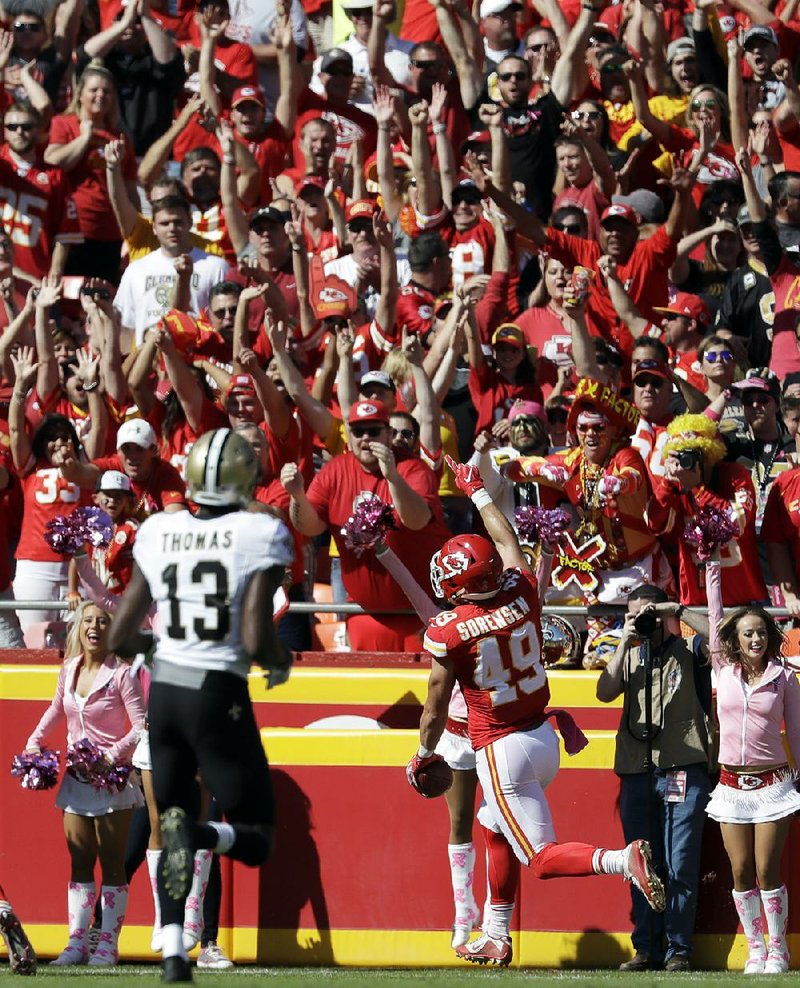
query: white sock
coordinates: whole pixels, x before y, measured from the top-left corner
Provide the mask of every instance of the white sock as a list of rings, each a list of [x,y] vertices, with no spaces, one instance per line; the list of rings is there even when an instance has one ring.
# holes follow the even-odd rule
[[[161,849],[146,849],[146,858],[148,873],[150,879],[151,889],[154,905],[153,940],[151,944],[151,949],[155,950],[160,948],[161,924],[161,914],[158,890],[157,874],[161,853]]]
[[[736,908],[751,955],[758,956],[763,956],[766,952],[764,941],[764,935],[763,921],[761,913],[761,896],[756,888],[742,892],[733,890],[732,894]]]
[[[448,844],[448,856],[454,897],[455,911],[457,916],[470,914],[468,918],[477,919],[478,912],[473,893],[473,885],[475,861],[475,850],[473,842],[461,844]]]
[[[94,883],[82,883],[68,882],[68,901],[69,933],[70,939],[85,941],[88,929],[91,923],[96,899],[96,887]]]
[[[206,893],[213,852],[202,848],[195,853],[194,864],[194,873],[191,887],[186,901],[184,921],[184,946],[186,950],[191,950],[200,939],[203,927],[202,915],[204,898]]]
[[[592,858],[592,866],[595,874],[616,875],[620,875],[624,874],[624,870],[625,850],[610,850],[598,848],[595,851]]]
[[[787,953],[786,937],[788,926],[788,893],[786,887],[783,885],[778,888],[771,890],[761,890],[760,897],[766,918],[768,939],[767,946],[769,952]]]
[[[236,835],[234,827],[227,823],[214,821],[207,824],[218,832],[218,839],[217,844],[213,851],[218,854],[226,854],[233,846],[235,841]]]
[[[180,956],[188,960],[188,956],[183,946],[183,928],[182,924],[172,923],[163,927],[163,934],[162,957],[165,958],[173,956]]]
[[[491,903],[488,924],[486,932],[494,938],[510,937],[510,924],[514,908],[514,904],[497,904]]]
[[[121,886],[111,886],[103,885],[101,890],[102,916],[101,936],[97,951],[115,953],[118,949],[118,938],[124,922],[127,907],[129,886],[126,884]]]

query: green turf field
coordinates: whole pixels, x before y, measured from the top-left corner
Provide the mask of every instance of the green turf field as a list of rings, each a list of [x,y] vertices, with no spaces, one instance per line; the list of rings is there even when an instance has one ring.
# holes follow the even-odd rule
[[[663,973],[631,974],[603,971],[581,971],[501,970],[469,967],[444,970],[415,970],[239,967],[226,972],[194,971],[194,983],[212,988],[279,985],[283,988],[305,988],[327,983],[340,988],[367,988],[373,984],[382,988],[426,988],[461,988],[469,981],[469,988],[485,984],[506,988],[528,988],[558,983],[589,988],[646,988],[651,985],[669,985],[681,988],[691,985],[717,985],[727,988],[777,982],[771,977],[745,977],[739,972],[698,972],[680,975]],[[113,988],[144,988],[149,984],[161,984],[159,967],[155,966],[122,966],[110,972],[91,973],[89,969],[51,969],[44,964],[37,975],[39,982],[46,981],[54,988],[61,983],[71,988],[86,984]],[[0,972],[0,988],[20,987],[35,981],[11,975],[7,970]],[[782,984],[797,984],[797,972],[791,972]]]

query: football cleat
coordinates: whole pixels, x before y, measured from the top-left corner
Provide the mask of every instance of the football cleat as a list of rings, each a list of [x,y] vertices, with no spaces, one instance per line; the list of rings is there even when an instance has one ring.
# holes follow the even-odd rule
[[[161,816],[161,827],[164,844],[162,860],[164,887],[169,897],[176,901],[184,901],[190,890],[194,871],[194,849],[190,842],[188,821],[184,810],[178,807],[170,807]]]
[[[163,959],[161,981],[167,983],[193,982],[191,965],[188,959],[175,955]]]
[[[13,973],[23,975],[32,975],[36,973],[37,965],[37,960],[35,952],[19,920],[10,905],[4,902],[0,908],[0,934],[5,942],[8,952],[10,968]]]
[[[640,839],[631,842],[624,850],[623,872],[625,880],[632,882],[637,889],[642,893],[653,910],[659,912],[665,911],[665,894],[663,884],[653,868],[651,851],[649,843],[645,840]]]
[[[501,967],[509,966],[513,956],[512,944],[509,937],[493,937],[486,933],[482,933],[476,940],[456,948],[456,955],[470,962],[485,965],[489,964]]]

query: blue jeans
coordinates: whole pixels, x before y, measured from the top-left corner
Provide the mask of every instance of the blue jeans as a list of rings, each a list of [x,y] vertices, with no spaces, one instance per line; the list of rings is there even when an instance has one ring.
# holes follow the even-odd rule
[[[688,956],[691,952],[697,906],[697,890],[705,809],[711,789],[711,782],[705,765],[686,766],[687,778],[685,800],[681,802],[667,802],[667,771],[658,769],[653,771],[652,822],[648,827],[647,801],[648,773],[621,775],[620,813],[626,842],[641,838],[649,839],[652,847],[654,864],[666,885],[666,909],[664,913],[653,913],[640,892],[631,886],[634,923],[632,942],[636,951],[648,955],[655,961],[668,960],[674,955]],[[663,949],[663,940],[666,935],[666,955]]]

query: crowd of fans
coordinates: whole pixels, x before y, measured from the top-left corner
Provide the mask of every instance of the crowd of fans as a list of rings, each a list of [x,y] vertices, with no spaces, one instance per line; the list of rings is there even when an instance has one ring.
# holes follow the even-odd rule
[[[675,587],[683,604],[703,603],[704,566],[682,533],[704,508],[732,517],[739,531],[721,558],[724,604],[772,601],[800,617],[800,482],[796,446],[800,416],[800,94],[794,68],[800,45],[796,2],[643,0],[603,1],[409,0],[402,11],[387,0],[190,0],[4,0],[0,44],[4,141],[0,156],[0,362],[4,379],[0,476],[4,508],[0,574],[5,599],[78,601],[100,593],[88,567],[53,550],[44,536],[48,522],[94,500],[115,524],[111,545],[91,550],[94,578],[113,597],[130,577],[137,524],[149,512],[185,510],[182,467],[193,442],[206,430],[229,425],[255,446],[264,469],[255,507],[290,521],[297,555],[286,581],[289,600],[309,600],[315,580],[370,611],[410,609],[402,591],[371,553],[357,553],[340,531],[367,491],[395,508],[389,545],[425,587],[430,557],[448,536],[479,524],[443,458],[475,459],[510,520],[520,506],[567,507],[573,519],[556,551],[548,603],[619,604],[642,582]],[[348,617],[347,636],[352,649],[416,650],[422,629],[416,616],[373,613]],[[59,611],[0,611],[2,644],[19,645]],[[590,619],[586,663],[598,660],[620,621]],[[294,649],[312,645],[310,618],[289,612],[280,633]]]

